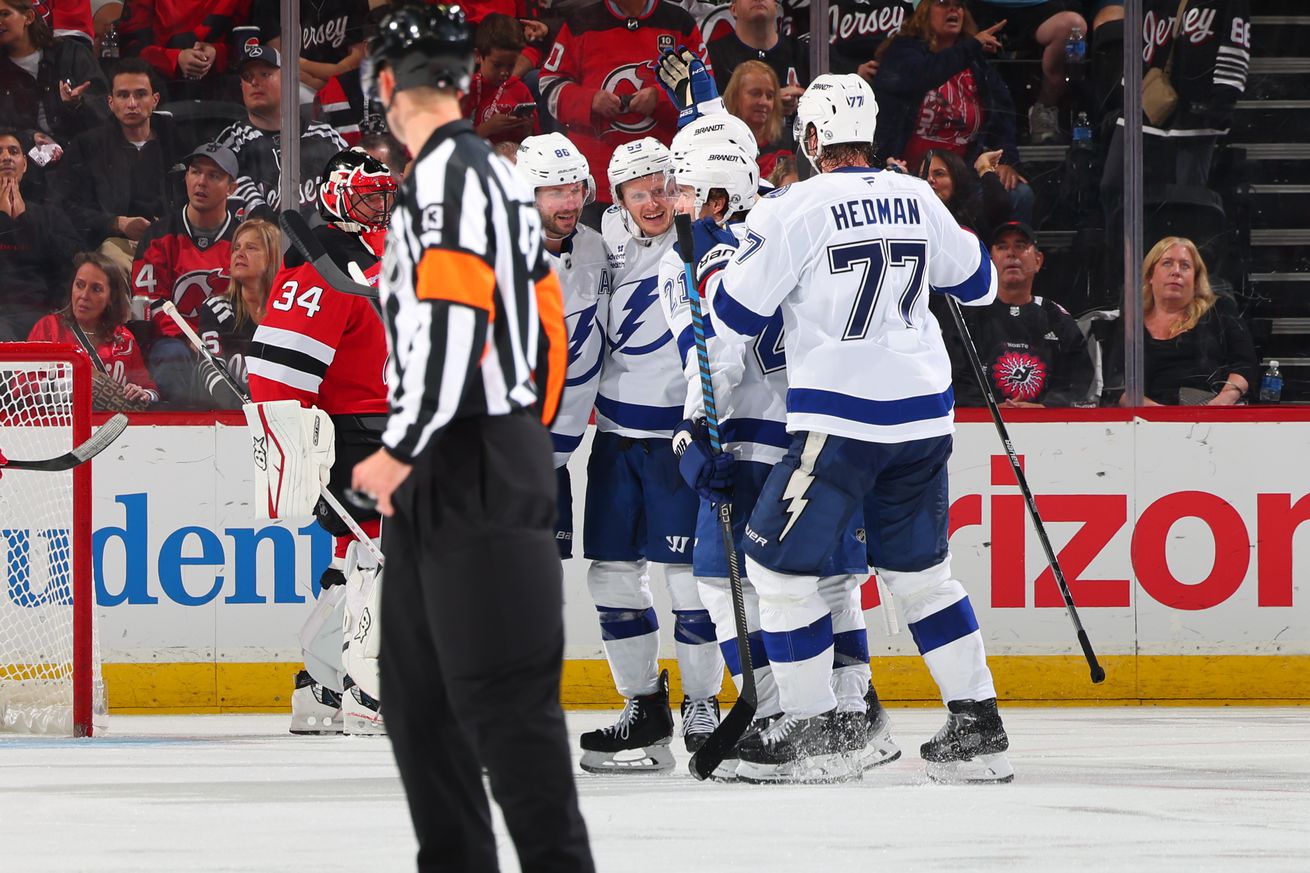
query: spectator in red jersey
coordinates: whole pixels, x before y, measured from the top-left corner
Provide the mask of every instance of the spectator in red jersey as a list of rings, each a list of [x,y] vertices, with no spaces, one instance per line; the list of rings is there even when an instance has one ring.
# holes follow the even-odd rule
[[[57,38],[30,0],[0,0],[0,117],[6,125],[28,132],[38,146],[67,143],[73,136],[98,124],[107,114],[104,99],[107,88],[104,77],[87,44],[82,40]]]
[[[151,316],[159,335],[149,350],[149,363],[166,401],[188,402],[195,399],[194,362],[192,347],[180,337],[180,330],[162,308],[165,301],[171,301],[194,329],[203,304],[209,297],[226,292],[233,234],[238,221],[228,208],[228,199],[234,189],[238,163],[228,148],[209,142],[188,155],[186,176],[187,206],[155,222],[138,245],[132,273],[133,293],[151,297]]]
[[[565,126],[567,136],[580,149],[591,167],[607,167],[615,147],[650,135],[668,145],[676,131],[677,111],[657,83],[653,61],[663,50],[686,46],[709,65],[704,39],[689,12],[666,0],[603,0],[580,10],[562,27],[542,67],[541,92],[551,115]],[[599,186],[597,201],[586,208],[586,220],[596,226],[611,197],[609,186]]]
[[[52,30],[55,37],[80,39],[90,48],[92,47],[94,29],[91,4],[88,0],[35,0],[36,11]]]
[[[118,25],[122,56],[139,56],[151,63],[167,84],[168,99],[214,99],[222,96],[225,85],[222,75],[230,70],[232,27],[249,23],[251,0],[126,0]]]
[[[724,105],[730,113],[744,120],[756,137],[761,178],[767,178],[773,171],[780,156],[794,154],[796,146],[789,127],[784,122],[779,82],[772,67],[759,60],[747,60],[737,66],[723,93]]]
[[[113,72],[108,103],[113,118],[72,141],[55,174],[57,196],[88,247],[99,247],[126,271],[131,269],[135,248],[153,222],[162,217],[170,206],[166,174],[182,157],[171,116],[153,113],[160,100],[153,76],[153,67],[139,58],[122,59]]]
[[[122,387],[122,395],[129,401],[159,402],[160,395],[146,365],[137,339],[125,325],[130,313],[130,300],[125,272],[104,254],[83,251],[73,259],[74,273],[70,288],[68,305],[38,321],[27,338],[31,341],[60,342],[80,347],[71,325],[75,321],[87,336],[105,367],[107,376]]]
[[[517,141],[539,132],[535,100],[526,85],[511,73],[525,45],[521,26],[516,20],[494,12],[485,17],[477,27],[475,34],[475,70],[467,92],[461,100],[461,111],[473,124],[477,134],[494,144]]]
[[[730,8],[735,20],[734,31],[710,42],[708,48],[717,87],[724,94],[735,70],[743,61],[754,60],[769,65],[781,85],[777,92],[783,115],[789,117],[795,114],[796,103],[809,80],[808,59],[795,41],[779,34],[778,0],[733,0]]]
[[[28,164],[22,140],[15,130],[0,130],[0,341],[19,341],[25,338],[36,321],[59,306],[70,260],[81,247],[78,235],[62,212],[53,206],[26,202],[21,189]]]
[[[364,34],[369,8],[368,0],[302,0],[300,4],[301,44],[298,69],[301,105],[312,104],[317,96],[328,121],[349,143],[357,140],[364,106],[359,69],[366,52]],[[260,28],[261,42],[280,51],[282,47],[280,0],[254,0],[252,11],[253,23]]]
[[[248,394],[246,354],[257,327],[264,320],[270,290],[280,267],[281,253],[281,234],[276,224],[260,219],[242,222],[234,234],[229,271],[229,283],[225,293],[207,298],[200,311],[198,332],[210,352],[224,363],[243,391]],[[206,358],[200,364],[201,379],[210,398],[221,408],[239,409],[242,401]]]

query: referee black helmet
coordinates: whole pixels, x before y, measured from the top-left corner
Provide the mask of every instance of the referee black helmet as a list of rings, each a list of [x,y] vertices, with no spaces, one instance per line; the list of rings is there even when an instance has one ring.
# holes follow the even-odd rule
[[[407,3],[396,7],[383,16],[368,44],[369,53],[374,65],[374,76],[384,65],[393,71],[397,91],[415,87],[428,87],[467,91],[473,62],[474,41],[472,28],[468,24],[464,10],[459,5]]]

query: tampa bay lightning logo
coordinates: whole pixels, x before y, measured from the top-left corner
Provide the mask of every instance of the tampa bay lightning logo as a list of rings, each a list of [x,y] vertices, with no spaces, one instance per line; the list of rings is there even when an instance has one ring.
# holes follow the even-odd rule
[[[580,312],[566,317],[566,324],[572,323],[570,334],[568,352],[568,363],[570,367],[579,359],[589,344],[596,321],[597,304],[593,304]],[[603,356],[595,352],[595,363],[586,373],[566,378],[565,386],[569,387],[587,383],[600,369]]]
[[[657,310],[651,315],[649,311],[657,298],[658,278],[652,275],[637,282],[619,286],[614,295],[614,300],[625,300],[620,309],[623,317],[608,340],[610,348],[616,352],[634,356],[649,354],[657,350],[672,340],[673,336],[661,312]]]

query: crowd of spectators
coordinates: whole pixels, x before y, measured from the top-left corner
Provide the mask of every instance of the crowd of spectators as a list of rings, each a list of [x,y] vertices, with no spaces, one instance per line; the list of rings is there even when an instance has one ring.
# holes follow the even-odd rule
[[[359,144],[401,176],[410,157],[386,131],[369,93],[364,46],[371,23],[388,0],[315,0],[300,3],[299,106],[283,106],[280,0],[0,0],[0,340],[59,335],[49,320],[83,319],[93,285],[106,302],[91,319],[102,342],[123,344],[124,331],[148,370],[119,369],[135,400],[179,406],[233,406],[231,391],[197,371],[197,358],[159,307],[171,300],[240,376],[245,343],[260,320],[282,250],[275,215],[286,207],[312,211],[324,163],[341,148]],[[1115,0],[829,0],[829,70],[866,77],[879,100],[876,147],[887,168],[924,177],[959,220],[991,246],[1003,289],[996,306],[973,317],[998,401],[1012,405],[1116,402],[1089,369],[1086,345],[1057,293],[1034,294],[1033,284],[1046,259],[1039,238],[1045,213],[1019,147],[1067,142],[1096,152],[1081,169],[1102,192],[1096,221],[1111,228],[1121,188],[1122,3]],[[797,101],[811,77],[809,0],[554,0],[473,0],[463,4],[476,24],[476,64],[463,108],[478,132],[509,154],[526,135],[555,130],[570,136],[600,179],[616,146],[648,136],[670,142],[678,114],[656,81],[653,60],[665,49],[688,45],[709,63],[727,109],[747,122],[759,145],[761,177],[780,186],[808,174],[791,129]],[[1147,124],[1149,182],[1205,186],[1218,139],[1226,132],[1247,75],[1247,0],[1192,0],[1207,15],[1186,17],[1175,38],[1176,0],[1145,0],[1145,65],[1171,74],[1180,100],[1171,116]],[[1164,279],[1142,291],[1148,319],[1147,367],[1174,372],[1189,354],[1224,384],[1202,380],[1216,403],[1246,398],[1256,374],[1250,340],[1231,300],[1210,287],[1201,251],[1183,239],[1188,257],[1147,257],[1151,272],[1188,261],[1202,311],[1161,334],[1151,321],[1175,310]],[[281,203],[282,129],[298,110],[301,141],[298,203]],[[1181,403],[1177,385],[1159,386],[1148,373],[1152,401]],[[597,225],[611,193],[603,183],[583,220]],[[962,389],[960,402],[979,402],[976,389]]]

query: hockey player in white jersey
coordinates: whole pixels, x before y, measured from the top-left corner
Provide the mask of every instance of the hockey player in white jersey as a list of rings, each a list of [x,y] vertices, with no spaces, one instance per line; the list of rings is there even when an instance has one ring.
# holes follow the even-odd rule
[[[727,561],[715,506],[727,498],[732,501],[734,541],[740,553],[746,522],[772,466],[782,459],[791,440],[786,431],[786,364],[782,349],[782,314],[775,312],[760,337],[748,346],[724,344],[708,332],[707,347],[717,400],[724,455],[714,455],[706,433],[699,371],[680,243],[660,262],[661,301],[683,358],[689,388],[684,419],[673,439],[685,480],[702,495],[693,567],[729,670],[740,689],[742,668],[737,652]],[[832,686],[838,701],[837,719],[856,773],[899,757],[900,752],[891,738],[888,719],[871,684],[867,635],[858,586],[867,573],[861,514],[856,512],[824,566],[817,587],[831,610],[834,632]],[[756,142],[747,125],[712,103],[707,113],[683,127],[672,142],[675,177],[679,187],[678,211],[693,216],[694,257],[720,245],[734,247],[745,233],[743,218],[757,200],[759,185]],[[758,597],[747,576],[742,583],[758,697],[756,714],[761,727],[782,711],[760,635]],[[737,760],[729,758],[716,774],[721,777],[735,772]],[[727,469],[721,462],[736,459]],[[730,487],[720,487],[730,477]]]
[[[786,326],[783,343],[788,366],[787,426],[794,439],[785,457],[771,472],[746,528],[746,569],[759,594],[763,636],[785,716],[739,744],[740,774],[822,773],[833,779],[849,775],[836,724],[836,700],[828,680],[834,643],[831,613],[817,587],[821,567],[851,515],[863,506],[870,560],[891,592],[949,709],[947,725],[920,748],[931,778],[952,781],[1009,781],[1014,773],[977,622],[964,589],[951,573],[947,534],[947,469],[953,426],[950,364],[937,323],[928,312],[925,292],[946,293],[965,303],[984,306],[995,296],[995,273],[985,248],[957,224],[922,180],[871,169],[876,108],[872,91],[859,76],[818,76],[798,104],[797,136],[819,175],[770,194],[751,211],[741,247],[709,253],[698,264],[699,281],[708,282],[715,330],[724,341],[746,343],[760,336],[779,307]]]
[[[552,133],[524,138],[517,154],[516,165],[535,190],[536,206],[542,220],[547,255],[560,281],[569,341],[565,388],[551,432],[558,485],[559,503],[556,539],[562,560],[572,557],[573,530],[571,488],[567,462],[581,442],[592,413],[604,352],[604,329],[612,279],[610,258],[601,235],[579,221],[583,207],[594,200],[596,186],[585,157],[562,133]]]
[[[606,212],[607,242],[619,260],[605,323],[606,348],[596,403],[598,429],[590,455],[583,537],[590,593],[598,610],[604,646],[618,692],[628,701],[616,725],[582,735],[582,768],[592,772],[663,771],[673,767],[667,675],[658,668],[658,625],[647,575],[649,564],[662,564],[674,612],[674,638],[685,697],[681,709],[682,735],[689,750],[697,750],[718,723],[717,694],[722,682],[723,661],[715,641],[713,624],[700,599],[691,565],[698,499],[682,480],[669,442],[682,415],[686,389],[675,340],[658,307],[658,263],[673,243],[673,209],[676,193],[668,148],[650,137],[616,147],[607,172],[616,206]]]

